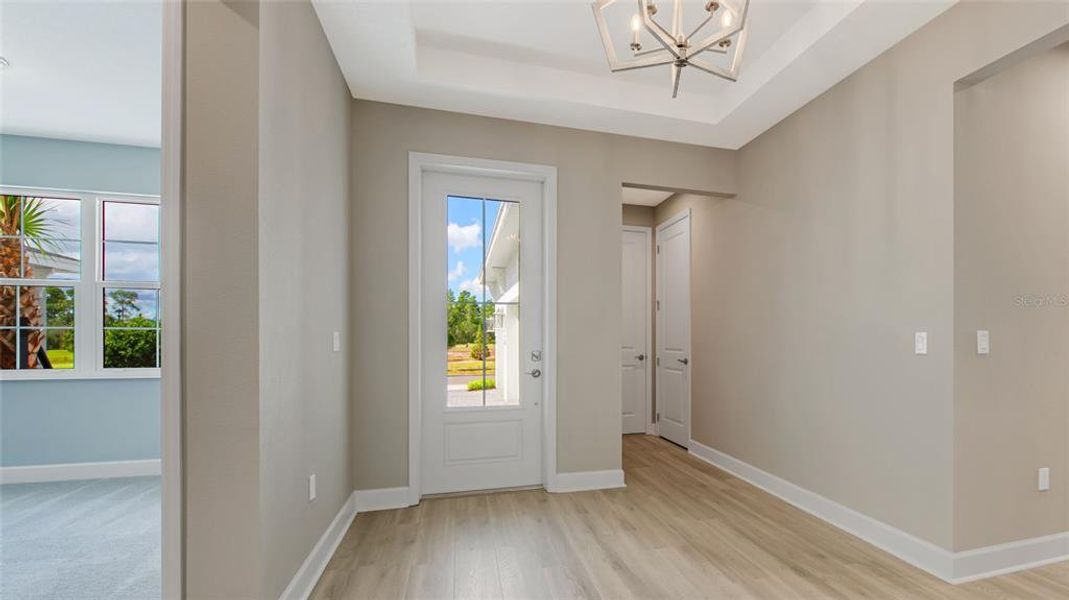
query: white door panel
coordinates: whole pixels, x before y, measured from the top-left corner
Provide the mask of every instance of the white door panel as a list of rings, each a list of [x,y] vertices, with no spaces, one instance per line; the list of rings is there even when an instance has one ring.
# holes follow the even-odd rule
[[[657,393],[658,431],[661,436],[685,447],[689,444],[690,430],[690,221],[689,211],[664,222],[657,229],[657,293],[659,305],[657,312]]]
[[[646,431],[646,425],[649,420],[647,413],[649,356],[647,323],[649,318],[649,275],[650,231],[624,230],[623,235],[622,258],[622,309],[621,373],[622,383],[622,433],[641,433]]]
[[[422,428],[421,451],[421,493],[430,494],[537,485],[542,483],[541,410],[542,378],[531,374],[535,369],[544,370],[547,366],[531,356],[543,346],[542,184],[537,182],[432,172],[423,173],[421,211],[422,294],[420,308]],[[449,350],[447,290],[457,289],[460,281],[474,299],[475,321],[494,354],[487,356],[477,374],[448,374],[449,360],[456,360],[456,348]],[[460,203],[471,203],[479,209],[455,224],[451,213]],[[454,254],[475,245],[478,249],[465,267],[457,266]],[[472,380],[496,383],[492,390],[471,390],[465,385]]]

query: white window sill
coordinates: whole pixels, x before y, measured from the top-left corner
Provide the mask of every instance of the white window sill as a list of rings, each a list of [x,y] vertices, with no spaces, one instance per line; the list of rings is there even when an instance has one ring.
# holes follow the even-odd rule
[[[13,381],[59,381],[82,380],[108,380],[131,379],[160,379],[160,369],[115,369],[117,370],[82,372],[75,370],[36,370],[8,371],[0,372],[0,382]]]

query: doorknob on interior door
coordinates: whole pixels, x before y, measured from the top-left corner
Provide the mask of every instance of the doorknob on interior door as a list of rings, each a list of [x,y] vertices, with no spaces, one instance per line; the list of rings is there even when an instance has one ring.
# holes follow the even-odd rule
[[[635,357],[638,361],[643,361],[646,359],[646,355],[644,354],[640,354]]]
[[[684,365],[688,365],[689,364],[689,360],[686,358],[677,359],[678,362]]]
[[[536,378],[540,377],[542,373],[541,373],[540,369],[534,368],[536,369],[534,369],[530,371],[525,371],[525,373],[530,375],[535,378]]]

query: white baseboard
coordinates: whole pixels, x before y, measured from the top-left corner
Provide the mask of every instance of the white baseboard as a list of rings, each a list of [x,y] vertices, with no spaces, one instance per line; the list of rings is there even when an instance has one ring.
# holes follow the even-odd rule
[[[1069,560],[1069,531],[1056,534],[958,552],[954,554],[954,583],[961,583],[1038,567],[1060,561]]]
[[[557,473],[552,489],[546,490],[555,493],[562,493],[621,488],[626,486],[623,469],[562,473]]]
[[[161,475],[161,461],[157,459],[142,460],[99,462],[40,465],[0,467],[0,483],[8,484],[114,478]]]
[[[356,492],[352,492],[337,514],[324,532],[281,595],[279,600],[307,600],[315,587],[357,513],[356,506]]]
[[[1069,559],[1069,532],[955,553],[912,535],[803,488],[699,442],[690,440],[690,454],[731,474],[854,536],[859,538],[949,583],[957,584],[1044,565]]]
[[[691,454],[760,488],[769,493],[911,564],[947,581],[951,581],[953,577],[953,556],[950,551],[893,527],[764,471],[726,454],[691,439],[689,450]]]
[[[404,508],[413,505],[410,501],[410,489],[406,487],[397,487],[366,490],[358,490],[354,492],[356,499],[356,507],[359,512],[366,512]]]

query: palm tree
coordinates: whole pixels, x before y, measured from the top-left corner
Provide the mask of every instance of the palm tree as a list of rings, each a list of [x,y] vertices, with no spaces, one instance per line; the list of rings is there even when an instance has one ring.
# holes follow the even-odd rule
[[[11,195],[0,195],[0,235],[5,236],[0,242],[0,278],[29,279],[33,277],[33,271],[22,245],[23,239],[28,247],[44,252],[54,244],[49,240],[52,228],[47,216],[52,209],[45,204],[44,199]],[[32,287],[21,286],[18,293],[19,325],[26,327],[39,327],[43,326],[41,300]],[[18,342],[15,330],[6,328],[0,332],[0,369],[16,369],[16,356],[18,352]],[[6,326],[15,325],[16,288],[12,286],[0,286],[0,323]],[[24,368],[38,368],[38,352],[44,344],[45,336],[41,329],[28,331]]]

